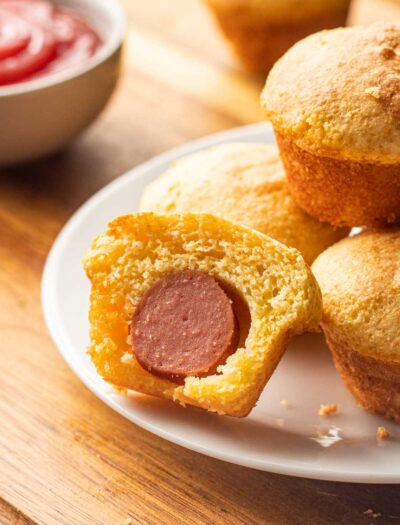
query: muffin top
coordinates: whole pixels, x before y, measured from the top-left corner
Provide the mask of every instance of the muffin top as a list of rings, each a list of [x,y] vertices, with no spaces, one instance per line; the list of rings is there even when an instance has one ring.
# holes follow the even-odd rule
[[[312,35],[294,45],[275,65],[270,73],[261,98],[262,104],[276,131],[292,139],[297,146],[311,153],[338,159],[390,164],[400,162],[400,24],[379,23],[366,27],[341,28]]]
[[[211,213],[248,226],[264,233],[285,244],[296,248],[301,251],[306,261],[310,263],[327,247],[348,234],[348,228],[336,229],[328,224],[319,222],[308,215],[297,206],[290,195],[285,174],[276,146],[272,145],[243,143],[221,145],[186,157],[176,162],[162,175],[148,186],[143,193],[140,209],[144,211],[154,211],[160,213]]]
[[[370,231],[343,240],[328,249],[317,258],[312,267],[322,292],[324,305],[323,322],[324,328],[335,341],[345,349],[356,351],[366,356],[384,359],[390,361],[400,362],[400,229],[392,230]]]
[[[249,13],[254,13],[258,16],[265,18],[272,22],[281,22],[290,23],[291,21],[302,20],[305,18],[315,17],[328,12],[337,12],[347,8],[351,0],[205,0],[209,5],[220,11],[227,11],[245,15]]]

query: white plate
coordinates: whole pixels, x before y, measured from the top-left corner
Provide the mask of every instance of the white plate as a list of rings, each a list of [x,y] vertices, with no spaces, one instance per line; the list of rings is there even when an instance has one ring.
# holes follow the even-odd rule
[[[274,142],[273,132],[268,125],[259,124],[235,129],[199,140],[157,157],[122,176],[100,191],[78,210],[59,235],[48,258],[43,279],[42,297],[45,317],[52,336],[65,360],[91,391],[116,411],[138,425],[170,441],[207,455],[245,466],[273,472],[326,480],[378,483],[400,483],[400,427],[360,410],[346,390],[334,368],[328,351],[321,335],[304,335],[294,341],[265,390],[257,406],[247,418],[241,419],[212,415],[196,409],[187,409],[142,395],[120,396],[97,375],[85,352],[88,342],[88,323],[87,319],[89,284],[81,268],[82,257],[94,237],[105,230],[107,222],[116,216],[137,211],[140,194],[147,184],[165,170],[171,161],[184,155],[218,143],[235,141]],[[338,403],[338,413],[328,418],[317,416],[320,403]],[[383,424],[392,433],[392,439],[378,443],[375,437],[376,428]],[[288,408],[279,403],[284,399],[289,402]]]

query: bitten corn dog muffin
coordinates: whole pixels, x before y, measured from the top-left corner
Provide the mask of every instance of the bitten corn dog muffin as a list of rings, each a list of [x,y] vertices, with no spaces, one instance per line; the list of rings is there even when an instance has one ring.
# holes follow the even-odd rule
[[[346,21],[350,0],[205,0],[213,12],[220,27],[232,45],[233,50],[245,66],[250,70],[263,73],[267,72],[273,65],[295,42],[314,32],[344,25]]]
[[[289,246],[297,248],[302,254],[307,263],[311,263],[319,253],[348,234],[348,228],[335,228],[328,224],[317,221],[304,212],[295,204],[288,190],[286,176],[275,145],[240,143],[217,146],[181,159],[173,164],[164,174],[148,185],[143,194],[140,207],[141,211],[154,211],[158,213],[180,213],[193,212],[214,214],[256,229]]]
[[[317,258],[312,267],[321,288],[323,297],[323,316],[322,325],[337,368],[345,382],[357,400],[364,408],[400,421],[400,229],[367,232],[343,240],[328,249]]]
[[[92,285],[90,303],[91,341],[89,353],[98,371],[105,380],[117,386],[191,405],[222,414],[245,416],[251,410],[280,359],[290,338],[295,334],[308,330],[316,330],[320,321],[322,308],[319,288],[310,270],[297,250],[288,248],[262,234],[211,215],[157,215],[150,212],[116,218],[104,233],[96,238],[84,261],[84,267]]]
[[[303,209],[318,219],[340,226],[383,227],[400,223],[400,24],[379,23],[368,27],[355,27],[322,32],[311,36],[298,43],[275,65],[268,78],[262,97],[262,103],[273,124],[293,197]]]

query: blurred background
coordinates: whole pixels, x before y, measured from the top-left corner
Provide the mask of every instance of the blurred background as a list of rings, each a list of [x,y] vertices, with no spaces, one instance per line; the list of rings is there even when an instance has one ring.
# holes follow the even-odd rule
[[[335,487],[335,500],[323,494],[317,482],[265,476],[250,470],[244,484],[238,475],[244,472],[237,467],[202,458],[160,440],[154,445],[147,433],[123,421],[89,393],[67,367],[55,349],[43,321],[40,302],[41,275],[48,252],[58,232],[76,209],[100,188],[126,171],[157,154],[196,138],[229,128],[263,121],[258,99],[267,74],[249,71],[235,55],[210,6],[200,0],[120,0],[129,23],[124,49],[120,80],[111,101],[97,120],[68,148],[48,158],[25,164],[0,168],[0,334],[6,351],[1,352],[0,367],[1,386],[0,415],[3,425],[0,442],[6,460],[0,463],[0,523],[61,523],[76,524],[101,523],[93,517],[107,511],[107,523],[122,523],[131,498],[143,488],[137,481],[130,494],[126,486],[112,481],[111,462],[123,473],[135,451],[142,470],[153,469],[155,479],[176,468],[196,482],[181,489],[194,500],[213,481],[213,493],[225,504],[243,503],[242,523],[259,523],[267,513],[274,516],[274,523],[299,523],[297,509],[301,507],[304,523],[337,523],[338,510],[345,516],[351,505],[358,506],[345,523],[366,523],[363,511],[375,505],[388,493],[394,506],[399,492],[385,492],[383,487],[349,490],[347,486]],[[352,0],[348,24],[400,19],[400,2],[393,0]],[[106,487],[100,495],[89,477],[81,475],[65,461],[65,450],[84,459],[83,469]],[[289,521],[290,508],[283,511],[278,504],[271,510],[267,495],[272,486],[272,479],[282,502],[298,500]],[[137,509],[146,524],[147,514],[156,504],[151,498],[145,503],[137,498]],[[314,513],[316,497],[321,503],[320,509],[328,516],[326,521],[317,521]],[[39,521],[24,520],[14,508],[30,510]],[[161,462],[170,457],[172,468],[158,469],[154,456]],[[0,113],[0,141],[9,133]],[[196,508],[206,523],[207,504]],[[35,505],[27,504],[26,494],[34,495]],[[32,126],[28,111],[24,125]],[[59,99],[68,108],[68,97]],[[45,505],[38,494],[47,496]],[[2,498],[13,503],[1,505]],[[116,445],[118,438],[125,446]],[[236,483],[236,493],[230,490]],[[68,505],[63,503],[67,493]],[[82,494],[89,495],[83,502]]]
[[[3,196],[8,184],[13,188],[34,181],[32,190],[40,192],[45,186],[47,195],[68,194],[67,214],[92,193],[112,178],[151,156],[188,140],[229,127],[255,122],[263,119],[259,106],[259,94],[265,80],[265,75],[249,73],[234,56],[227,41],[217,25],[214,16],[200,0],[123,0],[122,3],[129,17],[129,32],[126,40],[123,72],[118,91],[106,111],[89,131],[65,153],[44,163],[12,169],[8,179],[8,170],[2,170]],[[400,4],[395,0],[353,0],[348,23],[369,23],[382,19],[394,20],[400,13]],[[85,177],[75,177],[76,172],[85,173]],[[91,175],[94,165],[96,174]]]
[[[21,215],[28,215],[46,206],[54,206],[55,210],[50,214],[57,227],[70,215],[72,211],[103,185],[132,167],[156,154],[195,138],[227,128],[256,122],[263,119],[259,104],[259,94],[267,75],[249,72],[232,52],[231,47],[219,27],[211,10],[200,0],[121,0],[129,19],[129,29],[125,44],[122,73],[118,88],[106,110],[89,130],[64,152],[45,160],[26,165],[1,169],[0,190],[0,209],[5,210],[12,201],[14,206],[21,206]],[[348,23],[371,23],[378,20],[392,20],[400,16],[400,3],[396,0],[352,0]]]

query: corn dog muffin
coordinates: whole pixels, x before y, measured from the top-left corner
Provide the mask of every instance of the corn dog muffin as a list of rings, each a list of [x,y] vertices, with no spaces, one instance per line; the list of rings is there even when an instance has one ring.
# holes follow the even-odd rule
[[[346,22],[350,0],[205,0],[216,17],[217,22],[231,44],[234,52],[246,67],[252,71],[266,73],[273,65],[295,42],[308,35],[317,31],[342,26]]]
[[[91,341],[89,353],[99,373],[107,381],[117,386],[191,405],[222,414],[245,416],[251,410],[280,359],[290,338],[295,334],[308,330],[316,330],[320,321],[322,308],[320,292],[312,273],[297,250],[289,248],[257,232],[210,215],[157,215],[150,212],[116,218],[104,233],[96,238],[84,261],[84,268],[92,284],[90,302]]]
[[[319,222],[304,212],[295,204],[288,190],[286,176],[275,145],[237,143],[221,145],[189,156],[176,162],[162,175],[148,186],[143,193],[140,206],[141,211],[154,211],[158,213],[184,213],[191,212],[215,214],[258,230],[287,245],[299,249],[307,263],[311,263],[319,253],[348,234],[348,228],[335,228],[328,224]]]
[[[262,95],[262,104],[274,127],[293,197],[303,209],[318,219],[339,226],[383,227],[400,223],[400,24],[379,23],[368,27],[355,27],[322,32],[304,39],[287,52],[271,71]]]
[[[321,288],[323,297],[323,316],[322,325],[337,368],[346,384],[360,404],[367,409],[400,422],[400,229],[396,228],[390,230],[370,231],[343,240],[328,249],[317,258],[312,268]]]

